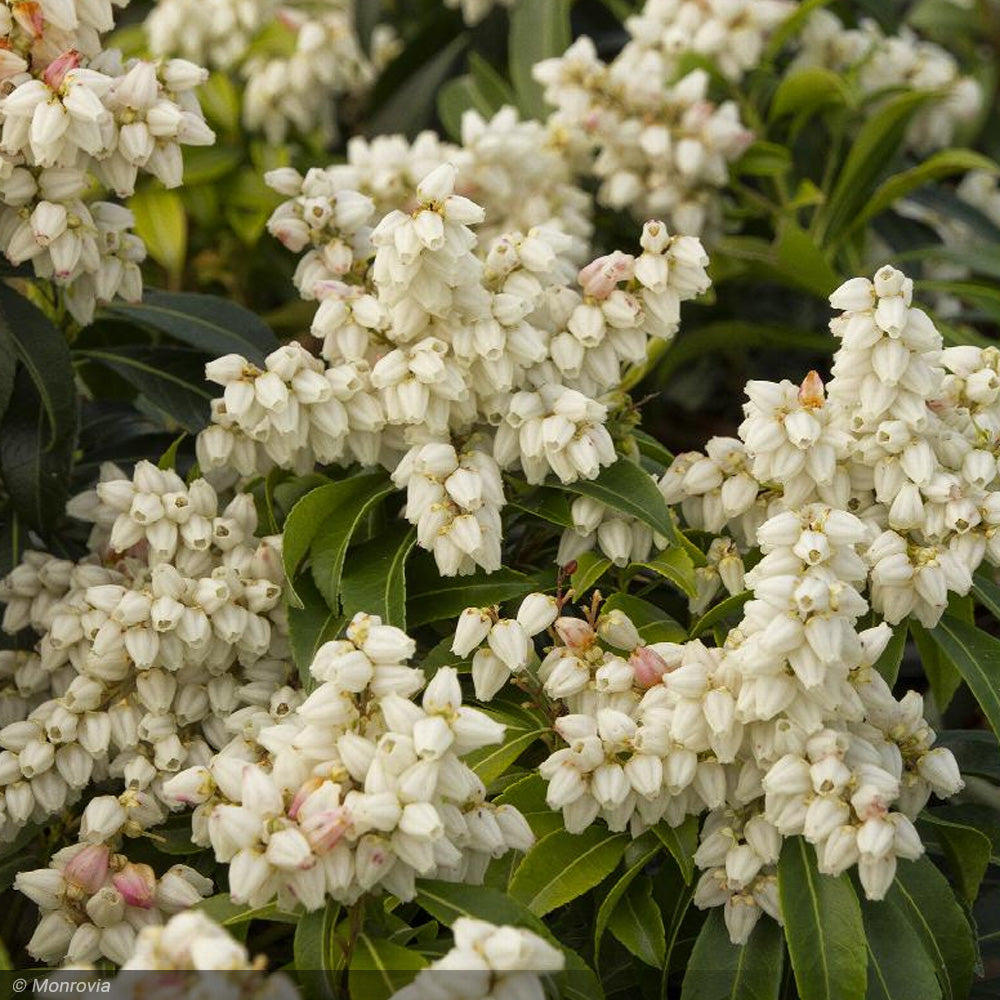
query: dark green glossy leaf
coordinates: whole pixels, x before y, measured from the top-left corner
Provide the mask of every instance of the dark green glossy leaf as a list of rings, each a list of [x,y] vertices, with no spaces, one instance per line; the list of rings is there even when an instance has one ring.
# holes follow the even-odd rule
[[[814,847],[799,836],[785,840],[778,867],[778,881],[785,936],[799,994],[803,1000],[864,1000],[867,983],[867,949],[859,902],[847,874],[836,877],[821,875],[817,869]]]

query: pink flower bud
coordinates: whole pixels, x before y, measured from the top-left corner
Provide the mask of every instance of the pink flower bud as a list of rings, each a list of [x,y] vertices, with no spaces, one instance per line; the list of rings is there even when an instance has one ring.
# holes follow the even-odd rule
[[[298,790],[292,800],[287,812],[290,819],[296,819],[300,810],[305,802],[313,792],[317,790],[323,783],[322,779],[318,778],[310,778]]]
[[[635,673],[636,682],[640,687],[648,688],[658,683],[668,668],[668,664],[658,653],[646,646],[638,646],[629,657],[629,662]]]
[[[109,850],[104,844],[94,844],[85,847],[75,855],[66,866],[63,874],[65,879],[90,894],[96,893],[104,884],[108,873]]]
[[[301,827],[302,831],[313,850],[318,853],[327,852],[333,849],[340,840],[350,824],[351,820],[349,813],[343,806],[315,814],[302,822]]]
[[[145,864],[136,864],[129,862],[122,871],[112,877],[112,881],[116,889],[121,893],[126,905],[146,909],[151,908],[154,903],[156,884],[156,877],[152,868]]]
[[[611,254],[597,259],[582,269],[579,273],[578,280],[585,295],[597,299],[606,299],[620,282],[631,278],[634,272],[635,258],[618,250]]]
[[[79,67],[81,63],[81,56],[78,51],[70,49],[59,56],[48,65],[43,74],[44,81],[51,89],[56,90],[61,86],[68,72]]]

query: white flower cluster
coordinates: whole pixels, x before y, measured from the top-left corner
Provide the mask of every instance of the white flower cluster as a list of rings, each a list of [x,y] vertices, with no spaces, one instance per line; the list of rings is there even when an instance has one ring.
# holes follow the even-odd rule
[[[159,0],[143,24],[152,52],[158,56],[180,56],[219,70],[235,70],[244,86],[243,125],[247,130],[262,133],[269,143],[281,144],[291,131],[303,136],[316,136],[324,146],[337,137],[336,99],[364,92],[374,81],[379,64],[395,55],[395,37],[384,25],[374,30],[371,58],[365,53],[355,27],[355,0],[217,0],[209,5],[193,0]]]
[[[931,102],[917,113],[908,130],[906,143],[917,153],[925,154],[952,145],[957,128],[974,120],[979,112],[983,97],[980,85],[973,77],[963,75],[953,55],[937,44],[922,39],[905,26],[896,35],[886,36],[874,20],[864,19],[857,28],[849,28],[831,11],[820,9],[811,14],[799,37],[800,49],[793,66],[822,66],[838,71],[855,70],[858,83],[866,94],[876,95],[902,88],[916,91],[943,92],[945,96]]]
[[[86,200],[95,178],[120,198],[132,194],[139,171],[152,175],[169,188],[182,183],[181,145],[210,145],[215,137],[204,121],[194,90],[206,77],[205,71],[183,59],[155,62],[133,59],[124,62],[118,50],[102,50],[100,36],[114,27],[111,1],[62,3],[4,5],[0,19],[0,233],[0,248],[13,265],[31,261],[36,275],[64,288],[66,305],[78,323],[90,323],[96,304],[119,295],[133,302],[142,296],[139,265],[145,256],[145,245],[131,231],[135,220],[128,210],[114,203]]]
[[[699,68],[676,80],[676,60],[667,31],[646,31],[648,17],[628,21],[632,37],[619,55],[608,65],[599,58],[593,40],[583,35],[561,56],[538,63],[533,72],[545,89],[545,97],[554,108],[547,125],[578,173],[595,177],[600,183],[596,199],[604,206],[632,212],[637,218],[663,217],[672,230],[691,235],[713,234],[721,225],[721,191],[729,180],[729,167],[749,146],[753,136],[740,121],[738,106],[730,100],[718,105],[709,100],[709,74]]]
[[[78,797],[87,784],[111,779],[124,784],[145,828],[164,818],[158,799],[164,778],[193,763],[204,763],[237,732],[251,734],[288,711],[303,697],[286,685],[291,674],[282,592],[280,539],[257,539],[253,498],[240,494],[220,511],[214,490],[201,479],[186,486],[177,474],[141,461],[130,480],[110,466],[95,490],[70,502],[71,513],[96,523],[91,536],[92,555],[75,564],[31,551],[0,585],[0,598],[7,603],[2,628],[11,634],[30,626],[40,637],[33,651],[2,653],[5,693],[10,695],[10,720],[0,731],[0,837],[9,840],[24,823],[44,820]]]
[[[760,63],[764,48],[772,32],[797,9],[794,0],[648,0],[641,12],[625,21],[632,39],[645,39],[643,58],[654,64],[648,53],[655,52],[662,64],[662,74],[677,75],[684,54],[693,53],[711,60],[728,80],[736,82]]]
[[[581,830],[598,818],[635,835],[662,818],[672,824],[708,810],[697,861],[705,871],[695,897],[699,906],[724,905],[732,939],[743,942],[762,912],[779,917],[774,872],[783,837],[800,835],[815,846],[820,870],[835,875],[856,864],[867,896],[880,900],[893,880],[898,859],[914,859],[924,850],[912,823],[932,793],[945,798],[963,786],[954,758],[947,749],[935,749],[919,694],[896,700],[874,665],[890,640],[891,626],[911,615],[930,628],[945,610],[949,593],[967,594],[972,572],[984,557],[998,561],[996,443],[1000,434],[998,352],[975,347],[943,348],[928,316],[911,305],[912,282],[887,267],[874,278],[848,281],[830,300],[844,311],[830,326],[841,342],[828,388],[813,372],[800,385],[751,382],[739,439],[714,439],[705,455],[680,455],[659,486],[693,526],[724,533],[714,542],[696,605],[702,611],[720,587],[753,593],[722,648],[708,648],[700,642],[646,644],[621,612],[589,608],[585,620],[565,616],[559,601],[536,594],[525,600],[515,620],[497,620],[496,609],[469,609],[459,621],[453,651],[471,660],[477,696],[488,701],[515,672],[521,686],[545,699],[563,745],[541,767],[551,808],[562,808],[568,830]],[[757,544],[763,557],[746,573],[740,552]],[[533,640],[548,629],[552,642],[538,661]],[[870,606],[884,621],[873,628],[859,629]]]
[[[437,1000],[442,996],[459,996],[464,1000],[545,1000],[544,975],[562,971],[565,965],[565,954],[537,934],[520,927],[500,926],[478,919],[462,916],[453,924],[454,945],[452,949],[419,973],[412,983],[395,993],[392,1000]]]
[[[473,26],[479,23],[497,6],[511,7],[517,0],[444,0],[445,6],[454,9],[460,9],[466,25]]]
[[[306,249],[294,279],[303,299],[318,299],[323,281],[349,280],[356,260],[364,261],[369,248],[365,241],[372,202],[376,217],[413,206],[419,183],[436,168],[449,164],[456,167],[455,192],[480,204],[485,216],[478,228],[480,255],[488,251],[496,238],[512,232],[558,231],[561,237],[556,248],[567,274],[587,261],[591,231],[589,195],[575,185],[561,150],[539,122],[521,120],[514,108],[505,107],[488,120],[472,109],[462,116],[462,146],[442,141],[435,132],[423,132],[411,143],[401,136],[353,137],[347,144],[346,163],[309,170],[304,177],[293,170],[277,170],[265,175],[270,186],[289,199],[271,215],[269,230],[296,254]]]
[[[560,257],[570,239],[557,229],[540,228],[496,238],[480,258],[472,226],[483,220],[483,208],[455,191],[458,171],[448,163],[436,167],[420,182],[407,210],[393,209],[371,229],[372,198],[351,189],[335,190],[334,167],[319,176],[280,171],[270,180],[294,198],[277,210],[271,226],[294,250],[313,244],[297,272],[307,297],[321,298],[311,331],[322,341],[321,362],[299,346],[285,346],[268,357],[264,371],[233,354],[208,365],[207,376],[225,389],[213,406],[213,425],[198,438],[198,458],[204,470],[233,469],[245,476],[278,465],[305,471],[319,463],[383,464],[407,493],[406,518],[418,528],[419,544],[433,552],[445,575],[500,567],[502,470],[520,469],[530,483],[540,483],[552,472],[564,483],[594,478],[617,458],[607,424],[610,408],[600,400],[619,386],[625,367],[645,360],[649,338],[670,339],[679,327],[681,304],[708,289],[707,258],[697,238],[670,236],[661,222],[646,223],[638,257],[618,252],[591,262],[576,276]]]
[[[42,917],[27,947],[30,956],[51,965],[67,960],[74,964],[89,964],[104,958],[122,966],[131,959],[143,928],[161,925],[166,917],[188,908],[212,892],[212,883],[187,865],[174,865],[159,879],[149,865],[130,862],[126,856],[115,852],[105,843],[86,839],[57,852],[47,868],[17,873],[14,886],[38,905]]]
[[[178,804],[197,805],[193,817],[194,842],[213,846],[217,859],[228,864],[232,898],[255,907],[274,899],[287,910],[300,903],[309,911],[322,907],[327,896],[351,904],[366,892],[384,888],[403,900],[414,898],[416,876],[479,883],[491,858],[530,847],[533,836],[523,817],[513,807],[486,802],[484,785],[460,757],[471,751],[503,740],[504,727],[480,711],[464,706],[456,670],[442,667],[428,682],[419,704],[412,699],[425,683],[424,672],[405,663],[415,653],[414,641],[376,617],[358,613],[349,625],[345,638],[322,645],[310,668],[317,685],[306,699],[275,725],[262,728],[253,741],[237,738],[208,763],[181,772],[166,783],[164,792]]]

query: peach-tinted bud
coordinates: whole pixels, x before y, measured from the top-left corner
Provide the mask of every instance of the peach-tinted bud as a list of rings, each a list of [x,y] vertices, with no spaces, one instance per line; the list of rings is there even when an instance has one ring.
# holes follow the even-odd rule
[[[798,395],[799,402],[805,407],[819,407],[824,405],[825,399],[824,385],[821,378],[814,369],[808,373],[801,384]]]
[[[87,845],[71,859],[64,870],[63,875],[66,880],[89,894],[96,893],[104,884],[108,873],[109,849],[103,844]]]
[[[584,620],[572,617],[561,617],[554,622],[554,627],[561,640],[569,647],[576,649],[582,649],[592,644],[596,639],[596,635],[591,625]]]
[[[121,894],[127,905],[145,909],[151,908],[154,904],[156,884],[156,877],[152,868],[145,864],[137,864],[129,862],[122,871],[112,877],[112,881],[115,887]]]
[[[40,3],[35,2],[25,2],[12,5],[12,14],[14,19],[25,32],[35,38],[39,38],[44,30],[45,22]]]
[[[633,651],[629,658],[629,662],[633,668],[637,684],[644,688],[649,688],[658,683],[663,675],[668,669],[668,664],[656,651],[644,646],[639,646]]]

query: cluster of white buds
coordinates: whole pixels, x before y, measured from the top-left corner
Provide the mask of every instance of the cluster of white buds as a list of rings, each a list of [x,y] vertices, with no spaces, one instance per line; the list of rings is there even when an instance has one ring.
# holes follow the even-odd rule
[[[85,837],[80,843],[59,850],[46,868],[20,872],[15,877],[15,887],[38,905],[42,918],[26,948],[31,956],[51,965],[66,960],[74,964],[89,964],[104,958],[122,966],[132,957],[139,933],[145,928],[163,925],[165,918],[191,907],[212,892],[212,882],[188,866],[177,864],[160,876],[147,864],[130,862],[126,855],[114,851],[108,844]]]
[[[392,1000],[438,1000],[442,995],[453,996],[457,993],[465,1000],[541,1000],[546,996],[544,981],[546,974],[560,972],[565,966],[565,954],[540,936],[524,928],[506,925],[499,926],[479,919],[460,917],[453,925],[454,947],[421,971],[411,983],[394,994]]]
[[[958,127],[974,120],[981,107],[983,96],[979,82],[970,76],[964,76],[954,56],[939,45],[922,39],[905,26],[895,35],[887,36],[873,19],[863,19],[858,28],[849,28],[832,12],[820,9],[811,14],[799,37],[799,52],[793,66],[823,66],[839,71],[855,70],[858,84],[866,94],[890,93],[899,88],[945,94],[917,113],[907,132],[907,144],[918,153],[926,154],[952,144]]]
[[[296,275],[304,296],[321,300],[311,330],[322,343],[322,363],[296,345],[272,353],[263,372],[233,354],[208,365],[208,378],[225,386],[225,396],[213,406],[213,425],[198,438],[198,457],[204,469],[231,467],[245,477],[276,465],[304,472],[319,463],[382,464],[408,493],[406,518],[418,527],[418,543],[435,554],[440,571],[447,575],[499,568],[500,510],[504,502],[500,471],[519,470],[534,484],[553,474],[564,484],[595,477],[618,458],[607,424],[611,408],[600,400],[619,389],[625,368],[645,360],[650,338],[671,339],[679,327],[681,305],[708,290],[707,257],[697,238],[671,236],[660,221],[645,224],[638,257],[619,252],[595,260],[576,275],[568,263],[574,239],[558,226],[505,234],[479,252],[472,227],[484,221],[483,207],[457,192],[461,168],[447,162],[432,169],[406,200],[368,228],[382,195],[360,193],[342,185],[362,172],[349,165],[301,175],[286,169],[269,174],[270,183],[291,197],[271,218],[272,230],[293,250],[309,246]]]
[[[574,527],[564,529],[556,555],[556,564],[565,567],[596,547],[615,565],[622,568],[648,559],[654,549],[666,548],[666,539],[654,532],[650,526],[637,518],[627,516],[590,497],[580,496],[574,499],[569,509]]]
[[[480,252],[487,252],[497,238],[511,232],[545,231],[558,257],[556,271],[568,277],[587,260],[591,232],[589,195],[575,185],[564,155],[545,127],[536,121],[521,121],[515,109],[505,106],[488,121],[472,109],[462,116],[462,146],[443,141],[433,132],[423,132],[411,143],[401,136],[355,137],[348,141],[346,163],[308,170],[304,176],[290,168],[276,169],[265,176],[270,186],[289,199],[273,213],[268,229],[296,254],[309,247],[296,272],[295,283],[304,299],[324,298],[320,287],[323,282],[341,280],[352,284],[352,274],[367,265],[370,203],[379,218],[397,209],[411,209],[420,182],[437,168],[449,163],[457,169],[454,191],[483,207],[485,217],[478,228]],[[369,329],[376,321],[373,317],[359,324]],[[364,316],[372,316],[363,301]]]
[[[778,894],[776,868],[783,840],[777,828],[753,807],[745,808],[722,807],[709,813],[702,826],[701,841],[694,857],[695,863],[703,872],[696,886],[693,900],[699,908],[723,906],[726,925],[733,943],[744,944],[763,913],[782,923]]]
[[[683,57],[690,52],[709,59],[729,81],[738,82],[745,73],[759,65],[766,44],[772,32],[796,10],[795,0],[647,0],[641,12],[626,21],[631,38],[644,40],[644,58],[654,51],[662,62],[664,75],[676,74]]]
[[[371,56],[367,55],[355,27],[355,0],[222,0],[207,7],[191,0],[159,0],[144,24],[151,51],[157,56],[182,56],[216,69],[235,72],[244,87],[243,124],[248,131],[262,133],[270,144],[281,144],[291,132],[326,145],[337,138],[336,100],[362,93],[374,83],[378,67],[396,54],[397,44],[393,32],[386,26],[377,26],[371,38]]]
[[[95,306],[119,295],[133,302],[142,296],[139,265],[146,255],[142,241],[130,231],[135,222],[131,213],[117,204],[85,201],[96,180],[122,198],[133,193],[139,171],[153,175],[169,188],[182,184],[182,145],[210,145],[215,139],[203,118],[194,89],[205,80],[207,73],[187,60],[147,61],[133,58],[124,62],[118,50],[104,50],[99,36],[114,28],[112,4],[106,0],[72,2],[4,6],[0,31],[0,249],[14,265],[31,261],[36,275],[64,288],[64,301],[74,318],[83,325],[92,321]]]
[[[237,941],[222,927],[202,912],[189,911],[172,916],[164,925],[144,927],[138,935],[131,955],[120,969],[127,974],[118,978],[113,985],[115,995],[127,1000],[135,1000],[167,990],[169,996],[195,996],[207,988],[238,1000],[298,1000],[300,994],[291,979],[280,973],[264,975],[265,962],[263,956],[251,958],[245,945]],[[170,972],[169,987],[165,985],[164,972]],[[197,974],[207,972],[213,973],[206,984],[206,977]]]
[[[599,59],[593,40],[583,35],[561,56],[538,63],[533,71],[555,109],[548,121],[549,130],[559,138],[578,173],[595,177],[600,182],[597,197],[601,204],[614,209],[629,209],[639,218],[665,218],[671,230],[695,236],[717,232],[721,219],[721,190],[728,183],[729,167],[749,146],[753,136],[740,121],[738,106],[730,101],[717,105],[708,98],[709,74],[697,69],[675,80],[675,58],[664,51],[664,32],[645,34],[642,18],[627,22],[633,37],[609,65]]]
[[[386,423],[380,403],[371,385],[366,367],[345,362],[329,368],[296,342],[278,348],[266,358],[263,370],[235,353],[206,364],[206,379],[224,387],[224,394],[212,403],[212,425],[200,434],[197,441],[198,462],[204,470],[229,470],[245,476],[276,466],[294,469],[301,473],[311,471],[316,464],[350,463],[375,464],[379,456],[379,433]]]
[[[490,860],[512,849],[526,850],[533,840],[529,826],[513,807],[486,802],[484,785],[460,757],[473,750],[501,741],[505,728],[480,711],[464,706],[456,670],[442,667],[428,682],[419,703],[412,699],[426,682],[422,670],[406,665],[416,646],[406,634],[372,616],[357,614],[343,638],[321,646],[310,668],[317,687],[278,724],[261,729],[254,740],[236,739],[207,764],[184,771],[167,782],[164,791],[176,804],[194,805],[194,842],[212,846],[219,861],[228,863],[232,898],[258,907],[275,898],[287,909],[301,903],[308,911],[322,907],[327,896],[349,904],[365,893],[384,888],[403,900],[414,898],[416,876],[480,882]]]
[[[4,654],[13,706],[23,710],[0,730],[0,836],[9,840],[27,821],[42,821],[79,796],[88,783],[112,779],[155,803],[164,778],[193,763],[204,763],[237,732],[250,734],[285,714],[303,697],[287,685],[292,673],[282,595],[280,539],[258,540],[252,497],[240,493],[220,512],[215,492],[203,479],[187,485],[175,473],[141,462],[130,479],[113,467],[106,467],[96,488],[70,502],[71,514],[96,522],[89,541],[94,554],[75,564],[30,552],[0,585],[0,595],[8,603],[2,627],[13,634],[29,626],[39,635],[34,651]]]

